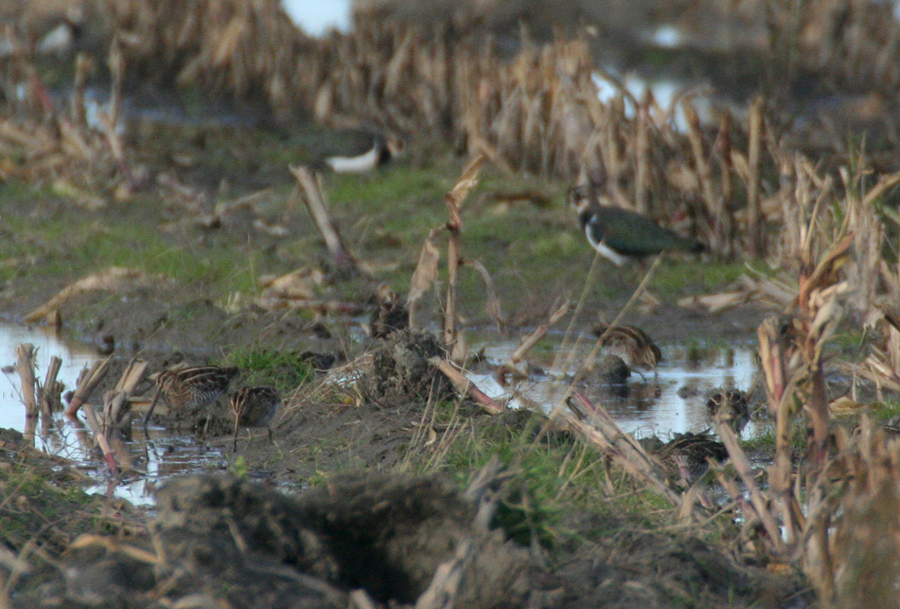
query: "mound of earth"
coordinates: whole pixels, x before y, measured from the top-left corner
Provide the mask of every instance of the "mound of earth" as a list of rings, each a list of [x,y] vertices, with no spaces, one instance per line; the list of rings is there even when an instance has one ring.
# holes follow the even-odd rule
[[[411,604],[428,592],[436,601],[424,607],[452,606],[474,608],[523,606],[528,592],[526,553],[477,520],[478,508],[443,478],[361,473],[336,477],[324,485],[293,498],[271,489],[227,475],[185,477],[166,484],[158,493],[158,515],[150,525],[151,541],[122,541],[91,535],[77,539],[63,557],[61,567],[46,575],[46,581],[15,600],[14,607],[304,607],[347,607],[354,590],[362,590],[377,603]]]

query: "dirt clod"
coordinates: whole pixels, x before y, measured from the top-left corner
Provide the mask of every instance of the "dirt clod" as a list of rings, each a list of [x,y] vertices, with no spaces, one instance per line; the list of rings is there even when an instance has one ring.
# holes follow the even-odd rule
[[[374,366],[372,377],[367,384],[367,388],[380,402],[385,403],[390,398],[402,400],[429,398],[429,394],[434,399],[452,399],[455,395],[449,381],[427,361],[432,357],[443,357],[447,354],[434,335],[426,331],[416,330],[394,331],[385,347],[374,353]]]

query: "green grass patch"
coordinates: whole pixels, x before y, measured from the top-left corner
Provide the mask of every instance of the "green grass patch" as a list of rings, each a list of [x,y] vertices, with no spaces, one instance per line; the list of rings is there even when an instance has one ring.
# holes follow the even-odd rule
[[[900,400],[890,400],[890,401],[875,405],[871,409],[872,416],[879,422],[886,422],[896,420],[900,415]]]
[[[7,205],[15,205],[21,194],[18,189],[0,191],[0,213],[4,220],[4,229],[12,234],[26,237],[4,240],[0,247],[0,257],[5,258],[34,255],[40,257],[40,264],[29,268],[28,275],[36,280],[49,277],[61,277],[70,280],[113,266],[137,268],[149,274],[161,274],[178,282],[193,285],[212,294],[226,294],[237,291],[251,293],[257,290],[258,253],[245,254],[228,244],[184,248],[174,245],[159,229],[155,222],[116,222],[115,217],[104,223],[92,214],[52,214],[24,217],[4,213]],[[12,268],[0,269],[0,279],[9,278],[16,271]],[[158,205],[157,202],[132,202],[131,205]]]
[[[606,532],[601,525],[595,532],[598,536],[612,531],[625,517],[647,525],[659,523],[660,508],[667,505],[665,500],[645,491],[636,491],[623,479],[617,483],[623,486],[621,495],[617,492],[609,493],[602,452],[564,433],[555,432],[539,433],[545,419],[541,416],[522,411],[499,417],[486,426],[458,436],[438,463],[431,463],[429,469],[444,471],[465,487],[471,474],[492,459],[498,459],[515,474],[507,484],[506,494],[495,516],[494,525],[502,529],[511,538],[524,545],[536,541],[551,550],[574,535],[562,522],[562,514],[577,511],[609,516],[610,529]]]
[[[744,449],[748,451],[756,451],[769,453],[774,451],[776,443],[776,431],[773,423],[762,428],[762,430],[755,436],[742,441],[741,444]],[[792,451],[796,454],[800,454],[806,451],[808,440],[808,434],[806,424],[801,418],[797,418],[791,425],[790,434],[790,442],[792,447]]]
[[[313,379],[316,372],[302,354],[291,352],[280,352],[258,347],[236,349],[226,357],[222,365],[236,366],[242,369],[241,382],[247,386],[273,386],[284,394],[293,390],[298,386]]]
[[[15,551],[21,549],[27,542],[34,542],[52,552],[60,552],[79,534],[89,532],[99,532],[103,529],[96,498],[87,494],[70,480],[59,480],[65,476],[60,472],[51,472],[49,464],[39,463],[35,466],[20,461],[3,463],[4,468],[0,480],[0,542]]]
[[[839,349],[842,354],[846,356],[860,356],[866,343],[866,337],[863,331],[852,331],[834,335],[829,341],[830,345]]]
[[[741,263],[726,263],[710,264],[702,261],[680,262],[663,261],[662,266],[656,271],[649,288],[663,298],[675,298],[689,293],[708,292],[719,290],[734,282],[746,272],[746,267]]]

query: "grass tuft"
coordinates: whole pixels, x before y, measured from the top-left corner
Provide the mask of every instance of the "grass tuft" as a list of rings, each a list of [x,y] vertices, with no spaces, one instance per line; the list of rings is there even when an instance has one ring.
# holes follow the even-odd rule
[[[237,349],[229,354],[223,364],[231,366],[237,366],[243,370],[242,381],[247,385],[273,386],[284,394],[293,391],[298,386],[311,380],[314,376],[315,372],[311,365],[301,354],[293,352],[280,352],[258,347]]]

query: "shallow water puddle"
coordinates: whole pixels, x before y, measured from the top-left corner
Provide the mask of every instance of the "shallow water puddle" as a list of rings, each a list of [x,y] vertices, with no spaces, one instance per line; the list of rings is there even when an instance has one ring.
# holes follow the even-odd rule
[[[601,384],[598,373],[589,373],[576,386],[593,401],[603,404],[624,430],[639,436],[654,434],[665,436],[674,432],[701,431],[709,427],[705,405],[711,391],[724,388],[750,389],[756,372],[754,349],[746,344],[717,347],[691,348],[676,345],[662,346],[663,360],[656,375],[651,371],[633,375],[624,386],[610,387]],[[484,341],[485,370],[469,373],[470,378],[484,391],[496,399],[508,400],[512,406],[540,408],[548,412],[554,408],[572,380],[572,374],[587,358],[593,342],[578,346],[571,360],[569,374],[553,381],[562,371],[564,357],[556,357],[561,349],[572,350],[563,345],[562,335],[548,335],[529,356],[529,361],[543,370],[533,371],[526,381],[510,389],[501,387],[493,377],[493,369],[508,360],[518,346],[518,340],[482,334],[468,338],[473,353],[479,349],[478,340]],[[175,475],[223,469],[228,466],[227,456],[220,448],[207,446],[188,432],[151,427],[146,436],[138,423],[133,429],[135,437],[117,452],[130,458],[134,470],[147,473],[119,483],[113,493],[136,504],[152,502],[148,485]],[[38,375],[44,374],[51,355],[62,357],[63,365],[58,378],[70,389],[74,388],[80,370],[100,358],[93,347],[66,343],[45,329],[0,324],[0,364],[7,366],[0,394],[0,427],[25,430],[25,412],[19,393],[19,376],[8,367],[14,365],[14,347],[28,341],[38,346]],[[105,493],[109,490],[103,461],[84,425],[56,414],[52,425],[39,427],[36,436],[37,449],[73,460],[98,479],[93,492]],[[745,438],[756,433],[752,422],[744,432]]]
[[[14,370],[15,362],[14,348],[20,343],[30,343],[37,347],[38,378],[42,380],[52,355],[62,358],[62,365],[56,380],[63,382],[66,388],[64,392],[75,388],[78,375],[82,369],[100,358],[95,348],[89,346],[66,343],[59,339],[51,329],[43,327],[31,328],[23,326],[0,323],[0,365],[3,369],[4,379],[0,379],[0,427],[22,431],[25,426],[25,409],[20,396],[20,378]]]
[[[26,422],[25,409],[20,394],[20,378],[14,370],[15,360],[14,349],[20,343],[31,343],[38,347],[36,360],[38,365],[37,375],[41,380],[51,357],[55,355],[63,360],[57,379],[65,384],[65,392],[74,389],[81,370],[101,358],[92,346],[61,341],[53,331],[42,327],[34,328],[0,323],[0,364],[3,368],[4,376],[0,383],[0,427],[24,431]],[[136,470],[147,473],[146,477],[127,480],[118,485],[114,494],[136,504],[153,502],[146,488],[147,482],[160,480],[176,475],[226,467],[225,455],[218,449],[206,447],[189,434],[178,434],[165,429],[152,427],[148,430],[149,442],[145,438],[139,424],[134,426],[134,440],[126,443],[125,448]],[[81,467],[96,476],[98,484],[88,490],[105,494],[108,482],[104,476],[104,463],[90,433],[82,422],[69,421],[61,412],[52,416],[52,424],[46,426],[42,420],[35,433],[35,445],[39,450],[74,461]]]
[[[643,377],[634,371],[624,386],[606,386],[600,381],[598,373],[586,373],[576,387],[595,403],[603,404],[623,430],[639,437],[655,434],[664,437],[672,433],[700,432],[710,427],[711,423],[707,417],[706,404],[709,395],[716,390],[735,388],[749,392],[756,375],[755,350],[750,344],[718,347],[688,348],[675,345],[661,347],[663,358],[656,377],[652,371],[642,370]],[[556,406],[568,387],[577,368],[586,360],[594,341],[577,349],[567,374],[556,380],[562,371],[563,362],[555,363],[553,351],[559,349],[562,337],[556,337],[556,344],[528,359],[545,371],[541,374],[534,374],[517,386],[506,388],[500,386],[491,372],[473,372],[468,376],[483,391],[494,399],[507,400],[512,407],[537,407],[549,413]],[[518,340],[485,344],[485,355],[492,368],[507,361],[518,346]],[[743,437],[751,437],[759,431],[752,421],[743,432]],[[470,339],[473,352],[480,348],[474,339]],[[555,337],[547,336],[542,341],[553,341]]]

